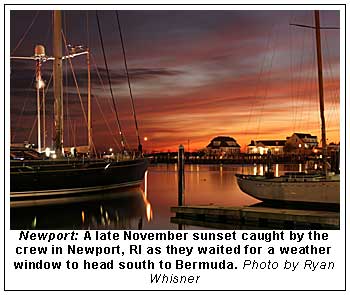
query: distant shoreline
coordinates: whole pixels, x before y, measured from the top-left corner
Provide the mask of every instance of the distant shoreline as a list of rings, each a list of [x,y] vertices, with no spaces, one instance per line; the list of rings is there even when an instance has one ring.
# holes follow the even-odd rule
[[[253,159],[249,160],[241,159],[185,159],[185,164],[211,165],[228,165],[237,164],[242,165],[267,164],[267,158],[262,158],[260,159]],[[311,159],[304,157],[296,158],[283,158],[273,159],[272,162],[274,164],[304,164]],[[150,164],[175,164],[178,162],[177,159],[171,158],[168,159],[147,157],[149,160]]]

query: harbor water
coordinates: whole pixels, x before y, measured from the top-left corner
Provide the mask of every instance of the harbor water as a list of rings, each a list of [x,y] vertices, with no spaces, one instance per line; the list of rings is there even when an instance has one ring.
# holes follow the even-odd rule
[[[133,189],[120,192],[108,192],[90,196],[94,200],[78,203],[65,203],[53,205],[11,208],[11,229],[155,229],[178,229],[178,225],[170,222],[171,213],[169,208],[177,205],[178,197],[177,193],[178,179],[178,170],[176,164],[159,164],[150,166],[146,174],[143,186],[139,189]],[[259,201],[241,192],[236,182],[235,173],[263,174],[267,167],[262,165],[205,165],[185,164],[185,192],[184,205],[207,205],[230,206],[249,206],[259,203]],[[273,167],[276,176],[288,171],[304,171],[305,166],[300,164],[292,165],[280,164]],[[187,227],[185,229],[198,229],[195,227]]]

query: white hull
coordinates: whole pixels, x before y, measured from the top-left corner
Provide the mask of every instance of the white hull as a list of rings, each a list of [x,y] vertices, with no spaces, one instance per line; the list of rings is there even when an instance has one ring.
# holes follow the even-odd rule
[[[270,179],[264,177],[260,177],[237,175],[237,182],[241,190],[251,196],[263,201],[290,202],[313,203],[339,205],[340,195],[340,184],[339,180],[318,179],[309,179],[305,178],[301,179],[290,179],[275,177]]]

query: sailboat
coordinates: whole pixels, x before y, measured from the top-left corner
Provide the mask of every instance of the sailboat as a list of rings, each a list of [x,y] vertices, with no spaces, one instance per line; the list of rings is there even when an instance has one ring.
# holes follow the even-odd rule
[[[53,59],[54,109],[54,124],[55,128],[54,147],[57,158],[44,159],[39,150],[23,148],[11,148],[10,173],[10,206],[29,206],[45,204],[54,204],[62,202],[80,202],[79,195],[109,190],[123,189],[140,186],[143,182],[144,176],[148,166],[148,160],[142,156],[142,147],[139,139],[138,157],[124,156],[117,160],[86,158],[68,158],[64,157],[63,136],[63,120],[62,61],[73,56],[62,56],[61,15],[61,11],[53,11],[53,18],[54,29],[53,34]],[[47,58],[39,46],[36,51],[36,58]],[[40,128],[38,119],[38,143],[40,143]],[[37,73],[37,83],[41,82]],[[91,140],[89,131],[89,147]],[[91,131],[90,120],[88,129]]]
[[[340,174],[328,173],[326,134],[326,130],[324,112],[324,99],[321,45],[320,28],[319,11],[314,11],[315,23],[315,27],[310,27],[316,30],[317,57],[318,69],[318,80],[321,124],[322,144],[322,165],[323,171],[317,174],[297,173],[288,173],[279,177],[275,177],[269,166],[269,171],[262,176],[253,175],[236,174],[237,183],[240,189],[247,194],[257,199],[265,202],[280,203],[305,204],[312,205],[330,206],[339,207],[340,199]]]

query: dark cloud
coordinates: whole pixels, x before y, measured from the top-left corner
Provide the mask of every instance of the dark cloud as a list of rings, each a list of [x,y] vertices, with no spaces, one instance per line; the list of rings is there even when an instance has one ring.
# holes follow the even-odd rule
[[[298,131],[317,132],[319,117],[317,113],[317,92],[314,45],[314,31],[289,26],[290,22],[313,25],[313,12],[309,10],[284,11],[280,10],[269,11],[237,10],[233,10],[149,11],[121,11],[120,16],[124,37],[127,59],[129,67],[140,131],[151,139],[147,144],[156,149],[170,149],[190,138],[194,148],[204,146],[214,135],[227,134],[236,138],[242,146],[257,136],[272,138],[283,138],[293,132],[293,126],[306,128]],[[114,143],[105,124],[106,119],[115,133],[116,125],[108,85],[94,11],[64,11],[63,29],[67,42],[73,44],[88,44],[92,54],[92,66],[93,114],[95,142],[100,145]],[[133,143],[135,135],[119,36],[116,25],[114,12],[108,11],[99,11],[106,52],[115,96],[123,127]],[[17,46],[14,55],[31,56],[35,44],[45,44],[48,56],[51,52],[51,11],[40,11],[33,27],[19,46],[18,42],[37,11],[11,11],[11,52]],[[336,112],[339,108],[339,57],[340,47],[338,30],[323,31],[326,109],[333,112],[327,128],[333,141],[339,141],[339,124]],[[11,61],[11,122],[15,122],[24,105],[23,121],[30,122],[30,116],[36,114],[36,101],[34,80],[35,68],[33,61]],[[67,75],[65,80],[65,105],[79,129],[78,138],[85,141],[84,122],[69,64],[65,64],[63,70]],[[73,60],[74,68],[85,106],[87,73],[84,56]],[[340,11],[321,11],[321,23],[325,26],[339,26]],[[51,75],[51,61],[43,65],[43,78],[48,82]],[[52,117],[53,102],[52,91],[48,90],[47,97],[48,114]],[[96,67],[103,81],[104,87],[100,83]],[[88,16],[89,30],[85,30]],[[97,106],[97,101],[101,105],[102,113]],[[21,128],[18,133],[26,133]]]

